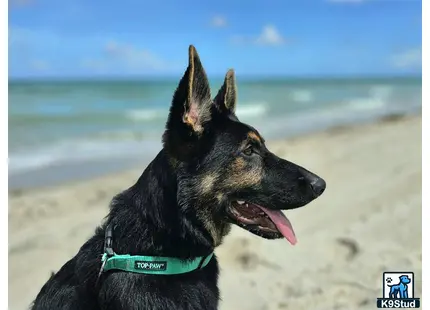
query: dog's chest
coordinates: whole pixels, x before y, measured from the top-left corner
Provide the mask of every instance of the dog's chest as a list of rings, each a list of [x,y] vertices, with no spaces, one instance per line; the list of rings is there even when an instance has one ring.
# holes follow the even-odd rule
[[[215,261],[203,269],[183,275],[167,276],[160,276],[136,274],[121,272],[109,275],[104,282],[99,293],[99,302],[101,309],[152,309],[156,310],[187,309],[218,309],[219,291],[217,286],[218,274],[218,267]]]

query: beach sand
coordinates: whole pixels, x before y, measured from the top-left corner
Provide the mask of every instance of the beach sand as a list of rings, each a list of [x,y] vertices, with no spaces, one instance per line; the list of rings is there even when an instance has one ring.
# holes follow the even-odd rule
[[[299,164],[323,177],[327,182],[327,190],[320,198],[303,208],[286,212],[295,229],[299,244],[292,246],[285,240],[267,241],[236,227],[216,251],[220,264],[221,309],[229,310],[310,309],[375,309],[376,297],[382,297],[382,271],[415,271],[415,297],[421,297],[421,226],[421,117],[390,117],[372,124],[349,127],[338,127],[322,132],[283,141],[272,141],[267,144],[274,153]],[[57,270],[75,254],[108,212],[108,204],[113,195],[130,186],[143,170],[143,166],[138,169],[98,178],[53,187],[10,191],[9,199],[9,310],[26,309],[52,272]]]

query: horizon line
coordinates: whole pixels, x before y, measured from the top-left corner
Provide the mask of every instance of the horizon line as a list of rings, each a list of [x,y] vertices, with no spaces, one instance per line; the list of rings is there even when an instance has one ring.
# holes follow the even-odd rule
[[[235,75],[243,81],[287,80],[337,80],[364,79],[385,79],[389,78],[393,79],[411,78],[422,79],[422,73],[420,74],[370,74],[328,75],[330,74],[324,75]],[[179,76],[173,75],[164,76],[66,76],[60,77],[53,76],[45,77],[41,76],[29,77],[8,77],[8,82],[65,82],[78,81],[82,82],[86,81],[91,82],[100,82],[109,81],[113,82],[118,81],[118,82],[137,81],[142,81],[151,82],[177,80]],[[207,77],[210,79],[221,80],[225,77],[221,75],[215,75]]]

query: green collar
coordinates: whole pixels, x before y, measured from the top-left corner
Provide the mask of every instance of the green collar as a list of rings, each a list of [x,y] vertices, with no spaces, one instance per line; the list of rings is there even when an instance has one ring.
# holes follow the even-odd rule
[[[168,257],[146,256],[132,256],[128,254],[122,255],[115,254],[112,247],[113,239],[113,226],[111,222],[106,228],[105,235],[104,253],[102,257],[102,264],[97,281],[99,280],[101,273],[111,270],[120,270],[128,272],[148,274],[159,275],[170,275],[187,273],[207,266],[212,258],[214,253],[210,253],[209,255],[192,259],[185,260],[177,258]]]
[[[197,257],[190,260],[183,260],[176,258],[169,257],[143,256],[119,255],[115,254],[109,258],[105,253],[102,258],[102,263],[104,263],[103,271],[105,272],[111,270],[121,270],[129,272],[138,273],[160,275],[170,275],[187,273],[205,267],[210,261],[213,256],[213,252],[210,255],[202,257]]]

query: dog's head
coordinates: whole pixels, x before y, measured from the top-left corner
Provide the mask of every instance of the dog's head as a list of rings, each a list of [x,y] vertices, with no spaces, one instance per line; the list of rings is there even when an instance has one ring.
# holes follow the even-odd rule
[[[163,139],[165,149],[171,159],[171,163],[178,175],[178,201],[185,211],[195,213],[212,235],[216,246],[228,231],[229,223],[233,223],[259,236],[270,239],[284,237],[294,244],[296,240],[290,223],[281,211],[304,206],[322,194],[326,186],[325,181],[302,167],[278,157],[267,149],[264,139],[255,128],[240,121],[235,114],[236,104],[236,89],[234,72],[229,70],[222,86],[215,98],[211,99],[209,83],[195,48],[190,45],[189,52],[189,65],[174,95]]]
[[[400,283],[407,284],[408,284],[412,281],[411,280],[407,275],[403,275],[399,277],[400,281]]]

